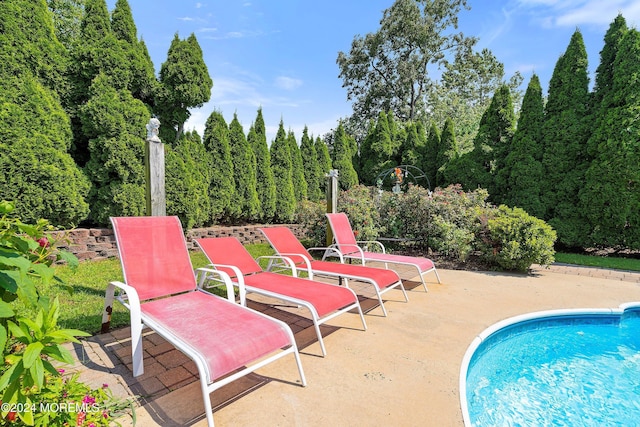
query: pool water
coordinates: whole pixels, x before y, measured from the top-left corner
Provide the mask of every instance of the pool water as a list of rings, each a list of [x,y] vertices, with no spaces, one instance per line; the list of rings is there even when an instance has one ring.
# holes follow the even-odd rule
[[[477,347],[470,358],[466,372],[466,400],[470,425],[480,427],[501,426],[640,426],[640,309],[636,308],[619,314],[596,314],[545,316],[515,323],[491,333]]]

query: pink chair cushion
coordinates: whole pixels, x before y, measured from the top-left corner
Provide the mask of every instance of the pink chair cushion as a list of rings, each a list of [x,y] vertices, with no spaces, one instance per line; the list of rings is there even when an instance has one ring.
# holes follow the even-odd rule
[[[337,274],[349,277],[359,277],[374,280],[379,290],[380,289],[384,289],[395,284],[400,281],[400,278],[396,272],[392,270],[372,267],[367,267],[360,265],[340,264],[342,263],[323,261],[311,261],[311,267],[313,271]]]
[[[421,257],[403,256],[404,255],[387,254],[372,252],[364,252],[364,258],[367,260],[385,262],[396,263],[400,263],[414,265],[422,272],[428,271],[434,268],[434,263],[429,259]],[[353,258],[359,258],[357,255]]]
[[[290,229],[286,227],[269,227],[260,229],[270,243],[278,254],[287,254],[296,264],[304,261],[299,257],[292,256],[289,254],[299,254],[311,259],[311,256],[305,247],[300,242]]]
[[[334,237],[335,242],[339,250],[344,254],[350,254],[358,251],[357,249],[353,250],[357,245],[357,241],[347,216],[345,213],[327,213],[326,215],[329,221]]]
[[[163,329],[172,333],[205,357],[209,376],[207,383],[211,383],[216,379],[274,351],[291,344],[289,335],[281,325],[250,310],[218,297],[199,291],[195,291],[167,298],[151,301],[141,305],[142,314],[162,325]]]
[[[221,264],[232,265],[238,267],[244,276],[245,275],[263,271],[261,267],[236,237],[218,237],[216,238],[207,238],[197,239],[196,241],[207,257],[213,264]],[[233,277],[236,275],[229,269],[221,269]]]
[[[196,286],[195,278],[180,222],[178,217],[117,217],[111,218],[117,243],[125,281],[128,285],[135,288],[141,301],[182,292],[194,290]]]
[[[272,292],[306,301],[315,307],[319,317],[322,317],[356,302],[356,298],[352,292],[345,288],[334,285],[309,280],[302,278],[298,278],[270,272],[264,272],[244,277],[246,286]]]

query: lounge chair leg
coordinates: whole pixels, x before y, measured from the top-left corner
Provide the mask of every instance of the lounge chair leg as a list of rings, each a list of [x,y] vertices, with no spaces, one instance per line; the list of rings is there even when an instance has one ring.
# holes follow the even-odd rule
[[[318,339],[321,348],[322,356],[325,357],[326,355],[326,350],[321,333],[320,328],[318,323],[314,319],[314,325]]]
[[[358,302],[357,306],[360,316],[363,326],[363,330],[366,331],[367,329],[367,327],[365,319],[364,314],[361,307],[359,303]]]
[[[408,302],[408,296],[405,289],[403,284],[401,280],[399,286],[404,296],[405,300],[405,302]]]
[[[377,294],[380,306],[382,309],[384,317],[387,317],[387,312],[385,307],[381,296],[379,292],[377,292]]]
[[[296,345],[296,348],[294,352],[294,357],[295,357],[298,368],[299,373],[301,380],[302,386],[306,386],[307,384],[305,375],[303,370],[300,356]],[[294,347],[295,345],[295,340],[294,342]]]
[[[203,380],[203,372],[199,370],[199,374],[201,379],[200,384],[201,382],[201,388],[204,404],[204,409],[208,427],[214,427],[214,422],[212,408],[211,404],[209,390],[208,392],[207,386]]]
[[[441,284],[441,281],[439,275],[437,271],[438,270],[434,268],[434,272],[436,275],[438,282],[438,284]]]
[[[423,286],[425,290],[425,292],[428,292],[428,290],[423,274],[418,267],[416,267]]]

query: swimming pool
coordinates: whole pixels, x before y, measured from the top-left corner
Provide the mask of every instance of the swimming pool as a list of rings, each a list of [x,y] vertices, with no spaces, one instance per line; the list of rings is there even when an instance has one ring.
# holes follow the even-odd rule
[[[640,301],[622,305],[616,309],[555,310],[522,315],[498,323],[482,332],[469,346],[462,363],[460,379],[460,398],[465,425],[478,427],[497,426],[571,426],[638,425],[640,418]]]

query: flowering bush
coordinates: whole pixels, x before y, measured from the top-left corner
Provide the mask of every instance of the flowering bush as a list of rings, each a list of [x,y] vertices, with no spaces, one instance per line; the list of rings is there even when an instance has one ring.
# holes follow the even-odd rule
[[[73,356],[62,344],[69,342],[79,342],[76,337],[90,335],[82,331],[70,329],[61,329],[56,325],[59,314],[59,303],[57,298],[52,301],[39,295],[34,278],[38,278],[46,283],[57,279],[51,265],[54,261],[63,259],[72,267],[77,266],[77,260],[72,254],[56,249],[56,243],[49,240],[44,233],[53,229],[46,220],[40,220],[34,225],[22,223],[19,219],[11,216],[15,206],[11,202],[1,201],[0,207],[0,343],[4,364],[0,369],[0,419],[25,425],[65,425],[56,421],[67,416],[77,426],[108,425],[109,412],[95,417],[91,414],[79,415],[82,410],[75,411],[63,410],[58,405],[52,412],[40,404],[60,404],[67,402],[59,392],[71,397],[78,403],[86,396],[87,403],[102,405],[110,397],[105,390],[92,391],[74,377],[65,380],[52,362],[73,363]],[[33,307],[36,312],[35,318],[27,318],[16,313],[11,302],[17,299],[27,307]]]
[[[351,225],[357,240],[363,241],[370,240],[375,240],[384,230],[379,221],[380,217],[378,210],[375,203],[374,195],[376,190],[362,185],[358,185],[340,193],[338,197],[338,211],[346,213],[349,218]]]

